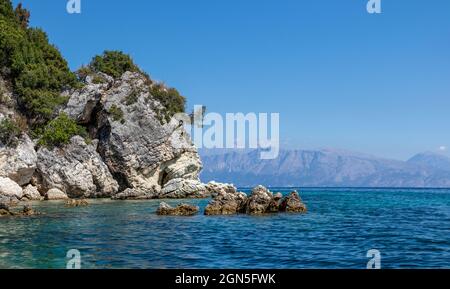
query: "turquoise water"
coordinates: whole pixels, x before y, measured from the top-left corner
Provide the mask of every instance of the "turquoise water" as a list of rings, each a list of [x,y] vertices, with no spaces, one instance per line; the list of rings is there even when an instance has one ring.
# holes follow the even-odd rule
[[[81,267],[86,268],[360,268],[366,268],[368,250],[375,249],[381,251],[381,268],[450,268],[450,190],[366,189],[303,189],[300,194],[310,210],[306,215],[281,214],[265,216],[231,216],[208,217],[201,215],[190,217],[159,217],[154,214],[160,201],[94,201],[90,207],[66,209],[59,203],[46,202],[34,205],[46,215],[29,218],[0,218],[0,268],[66,268],[66,251],[77,248],[81,254]],[[191,200],[186,202],[205,206],[209,200]],[[177,204],[180,199],[168,203]]]

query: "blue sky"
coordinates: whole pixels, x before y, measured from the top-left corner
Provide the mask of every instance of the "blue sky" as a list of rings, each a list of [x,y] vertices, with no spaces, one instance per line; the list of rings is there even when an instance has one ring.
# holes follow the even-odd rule
[[[285,147],[304,148],[332,147],[359,151],[392,158],[405,159],[420,151],[437,151],[440,146],[450,146],[450,0],[382,0],[383,14],[371,15],[366,12],[366,0],[162,0],[158,1],[148,0],[82,0],[82,15],[71,15],[66,12],[66,0],[23,0],[24,5],[32,11],[31,24],[47,31],[51,41],[59,47],[73,69],[89,62],[92,57],[106,49],[122,50],[132,55],[136,63],[153,77],[177,88],[188,98],[190,108],[195,104],[205,104],[209,111],[222,113],[231,112],[280,112],[281,140]]]

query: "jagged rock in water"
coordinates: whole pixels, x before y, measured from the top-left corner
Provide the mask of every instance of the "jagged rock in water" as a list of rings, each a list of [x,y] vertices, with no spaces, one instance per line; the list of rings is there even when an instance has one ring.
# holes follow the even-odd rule
[[[198,206],[194,206],[187,204],[181,204],[174,208],[167,204],[168,203],[162,202],[164,203],[161,203],[157,211],[157,214],[163,216],[191,216],[195,215],[199,212],[199,208]]]
[[[233,192],[231,191],[219,190],[215,197],[210,202],[205,209],[205,215],[230,215],[245,212],[247,200],[247,194],[235,191]]]
[[[72,198],[84,198],[107,197],[114,195],[118,190],[118,185],[99,155],[96,151],[95,144],[86,144],[86,142],[81,136],[76,136],[71,139],[70,143],[60,148],[54,148],[51,150],[43,147],[38,150],[38,171],[37,169],[39,187],[42,192],[52,188],[57,188]]]
[[[212,199],[205,209],[205,215],[227,215],[240,213],[244,213],[252,215],[258,215],[271,213],[284,212],[303,213],[307,211],[305,206],[302,202],[297,192],[293,192],[288,197],[283,198],[281,193],[274,194],[261,185],[253,189],[251,194],[248,198],[244,193],[233,192],[230,186],[222,185],[216,183],[214,185],[219,192]],[[223,189],[224,187],[230,189],[228,192]]]
[[[213,197],[217,196],[220,192],[222,192],[232,194],[237,192],[237,188],[234,185],[230,184],[219,183],[214,181],[207,183],[206,188],[207,194],[211,195]]]
[[[36,187],[32,185],[28,185],[23,191],[23,196],[22,200],[25,199],[30,201],[34,201],[43,200],[43,198]]]
[[[37,155],[35,150],[33,141],[25,134],[23,134],[18,141],[17,146],[13,147],[0,146],[0,176],[7,177],[11,179],[20,185],[24,185],[29,184],[34,173],[36,169]]]
[[[261,214],[268,213],[269,211],[269,206],[273,205],[274,197],[272,192],[271,192],[266,188],[262,186],[259,186],[253,189],[251,194],[248,198],[246,206],[246,212],[249,214]]]
[[[98,151],[114,177],[119,183],[121,192],[114,195],[112,199],[140,199],[159,198],[161,194],[166,196],[187,197],[202,195],[198,191],[203,188],[200,184],[199,175],[202,165],[196,150],[180,122],[175,120],[168,123],[159,115],[164,108],[150,93],[149,80],[140,73],[125,72],[120,78],[114,80],[109,77],[104,85],[94,84],[88,77],[86,86],[82,90],[73,91],[67,94],[70,98],[69,104],[65,110],[69,115],[76,118],[80,123],[87,124],[91,135],[99,140]],[[174,188],[175,183],[179,184],[180,188]],[[187,180],[182,183],[179,179]]]
[[[46,193],[45,198],[45,200],[51,201],[54,200],[67,200],[69,197],[62,191],[58,189],[54,188],[55,189],[51,189]]]
[[[19,201],[23,196],[23,191],[21,187],[15,182],[12,180],[8,178],[0,177],[0,196],[3,196],[11,198],[15,198]]]
[[[303,213],[307,211],[306,205],[303,203],[298,193],[299,192],[294,191],[289,195],[282,199],[280,206],[280,211],[283,212]]]
[[[275,194],[274,194],[272,199],[271,200],[267,209],[267,212],[270,213],[275,213],[279,212],[280,201],[282,198],[283,197],[281,193],[277,193]]]

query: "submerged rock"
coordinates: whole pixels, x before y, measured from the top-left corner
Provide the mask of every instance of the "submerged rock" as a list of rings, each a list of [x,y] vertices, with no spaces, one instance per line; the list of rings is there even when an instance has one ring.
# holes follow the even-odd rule
[[[55,189],[51,189],[46,193],[45,198],[45,200],[51,201],[52,200],[66,200],[70,198],[62,191],[58,189],[54,188]]]
[[[199,212],[199,208],[200,207],[187,204],[181,204],[174,208],[164,202],[162,202],[159,207],[157,211],[157,214],[163,216],[191,216],[195,215]]]
[[[306,206],[302,201],[298,193],[299,192],[294,191],[289,195],[282,199],[280,206],[280,211],[283,212],[302,213],[307,212],[307,210]]]
[[[26,205],[28,206],[24,206],[23,211],[19,213],[13,215],[26,216],[30,216],[41,215],[41,213],[36,211],[30,206]]]
[[[20,212],[16,212],[12,211],[10,207],[4,206],[0,203],[0,217],[13,216],[13,217],[28,216],[32,216],[41,215],[41,213],[36,211],[30,206],[28,205],[23,207],[23,208]]]
[[[65,204],[66,207],[76,207],[89,206],[89,202],[86,200],[82,199],[80,200],[70,199],[66,201]]]

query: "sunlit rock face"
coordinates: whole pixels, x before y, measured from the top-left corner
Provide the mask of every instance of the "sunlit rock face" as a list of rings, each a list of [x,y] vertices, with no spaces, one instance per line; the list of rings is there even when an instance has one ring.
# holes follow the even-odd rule
[[[178,121],[167,122],[161,119],[160,112],[165,108],[151,95],[148,80],[145,76],[139,73],[125,72],[119,80],[103,75],[105,82],[100,84],[93,83],[92,79],[88,78],[86,86],[80,90],[68,92],[69,101],[65,111],[68,115],[87,127],[92,138],[98,139],[98,152],[114,178],[119,184],[119,193],[112,195],[116,199],[132,199],[202,197],[207,196],[206,187],[198,180],[202,165],[196,149],[184,129]]]

